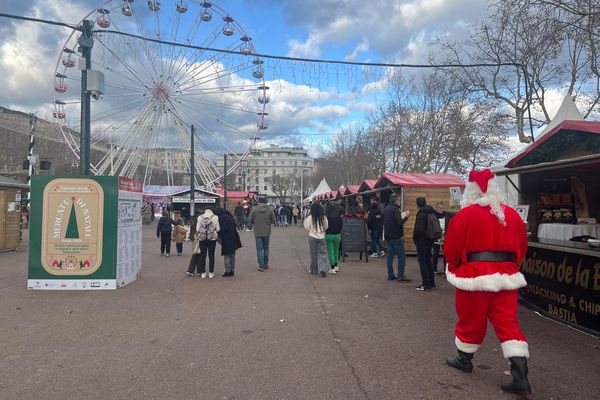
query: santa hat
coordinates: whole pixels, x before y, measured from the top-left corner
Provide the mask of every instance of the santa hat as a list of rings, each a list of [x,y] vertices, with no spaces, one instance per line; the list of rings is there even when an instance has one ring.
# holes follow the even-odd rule
[[[473,204],[477,204],[483,207],[489,206],[491,208],[490,212],[495,215],[500,223],[505,224],[505,217],[503,208],[500,197],[500,189],[498,185],[496,177],[493,172],[488,169],[478,171],[474,170],[469,173],[469,178],[462,197],[461,204],[464,207]]]
[[[488,188],[489,181],[496,177],[490,169],[485,169],[481,171],[472,170],[469,174],[469,182],[474,182],[478,185],[482,192],[482,193],[486,193]]]

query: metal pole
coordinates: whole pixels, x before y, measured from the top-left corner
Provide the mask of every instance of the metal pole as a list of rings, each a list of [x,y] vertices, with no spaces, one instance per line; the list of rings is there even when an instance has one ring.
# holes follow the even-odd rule
[[[300,202],[299,204],[302,205],[303,199],[303,180],[304,170],[301,170],[301,179]]]
[[[227,162],[227,154],[224,154],[224,184],[223,182],[224,189],[223,208],[226,209],[227,209]]]
[[[195,166],[194,153],[195,155],[194,148],[194,142],[195,130],[194,125],[191,125],[191,149],[190,172],[190,216],[193,217],[195,216]]]
[[[80,122],[81,127],[80,138],[80,175],[90,175],[90,138],[91,134],[90,109],[90,94],[87,89],[87,70],[91,70],[91,50],[93,46],[92,30],[93,26],[93,22],[89,20],[84,20],[82,26],[82,33],[78,39],[79,46],[78,50],[81,54],[85,62],[85,69],[82,69],[81,78],[81,118]]]
[[[243,191],[245,192],[247,191],[246,186],[246,174],[245,169],[242,173],[243,183]]]
[[[28,182],[31,187],[31,178],[34,173],[33,163],[34,165],[33,154],[33,150],[35,141],[34,140],[34,135],[35,127],[37,120],[36,114],[30,114],[30,141],[28,149],[28,155],[27,159],[29,160],[29,165]]]

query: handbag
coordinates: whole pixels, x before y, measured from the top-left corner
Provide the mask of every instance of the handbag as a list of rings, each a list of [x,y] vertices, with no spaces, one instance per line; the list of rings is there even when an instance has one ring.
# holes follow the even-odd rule
[[[193,254],[199,254],[200,252],[200,247],[198,239],[197,241],[196,239],[193,250]]]

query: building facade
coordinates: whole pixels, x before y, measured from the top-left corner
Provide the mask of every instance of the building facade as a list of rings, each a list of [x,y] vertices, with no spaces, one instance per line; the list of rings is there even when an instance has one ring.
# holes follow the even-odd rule
[[[271,143],[268,147],[253,149],[234,174],[229,175],[230,182],[227,187],[234,189],[256,192],[261,196],[267,197],[269,203],[296,203],[300,201],[301,191],[308,192],[310,183],[308,177],[312,175],[314,167],[314,159],[308,156],[307,151],[301,147],[281,147]],[[218,168],[223,168],[223,159],[217,161]]]

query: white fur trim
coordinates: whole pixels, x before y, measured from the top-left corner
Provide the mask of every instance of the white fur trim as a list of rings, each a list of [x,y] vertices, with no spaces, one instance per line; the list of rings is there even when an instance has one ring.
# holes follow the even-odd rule
[[[466,343],[462,341],[457,337],[455,337],[455,344],[458,349],[458,350],[462,351],[466,353],[474,353],[480,348],[481,344],[476,344]]]
[[[513,274],[504,274],[496,273],[489,275],[480,276],[472,278],[466,278],[458,277],[447,270],[446,273],[446,279],[454,287],[467,291],[476,291],[497,292],[503,290],[515,290],[527,286],[527,283],[523,274],[520,272]]]
[[[529,342],[517,340],[507,340],[509,341],[502,342],[501,346],[503,353],[504,358],[508,359],[512,357],[524,357],[529,358],[528,343]]]

